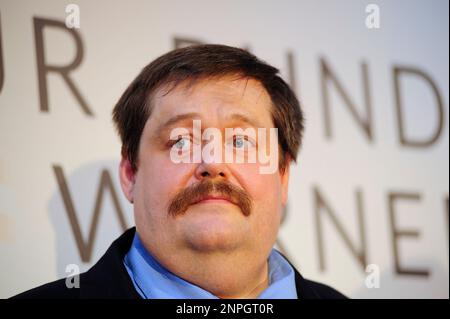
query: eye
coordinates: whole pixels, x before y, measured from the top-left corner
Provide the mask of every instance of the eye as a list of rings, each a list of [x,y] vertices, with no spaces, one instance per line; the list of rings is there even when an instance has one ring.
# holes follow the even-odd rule
[[[173,145],[177,150],[180,150],[185,151],[190,149],[191,145],[191,141],[190,137],[186,136],[182,137],[181,136],[178,140],[177,139]]]
[[[234,136],[233,139],[233,147],[235,147],[237,149],[248,149],[255,146],[255,144],[250,140],[249,140],[247,136]]]

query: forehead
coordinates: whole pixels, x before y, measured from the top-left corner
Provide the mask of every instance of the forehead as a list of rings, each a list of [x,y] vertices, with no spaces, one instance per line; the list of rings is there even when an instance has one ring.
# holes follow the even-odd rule
[[[170,86],[165,86],[157,90],[152,99],[153,108],[151,118],[158,122],[163,121],[171,117],[186,113],[193,112],[197,113],[206,118],[213,118],[219,120],[228,117],[228,115],[237,113],[258,119],[258,121],[265,124],[264,126],[272,126],[272,121],[271,112],[272,104],[270,96],[264,87],[259,81],[249,78],[238,78],[235,76],[225,76],[218,78],[212,78],[200,79],[192,83],[186,81],[179,84],[174,88],[170,90]]]

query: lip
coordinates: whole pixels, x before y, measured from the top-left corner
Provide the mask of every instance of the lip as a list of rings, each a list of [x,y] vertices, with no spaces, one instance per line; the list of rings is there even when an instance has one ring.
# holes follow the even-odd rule
[[[223,203],[234,204],[229,198],[222,196],[207,196],[197,201],[193,204],[206,203]]]

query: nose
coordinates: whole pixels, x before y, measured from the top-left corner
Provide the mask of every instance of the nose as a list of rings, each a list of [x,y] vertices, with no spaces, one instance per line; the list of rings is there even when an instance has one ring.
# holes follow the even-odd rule
[[[228,179],[229,177],[229,173],[227,168],[225,164],[215,163],[209,163],[201,162],[197,167],[195,173],[195,177],[200,181],[201,181],[206,178],[215,179]]]

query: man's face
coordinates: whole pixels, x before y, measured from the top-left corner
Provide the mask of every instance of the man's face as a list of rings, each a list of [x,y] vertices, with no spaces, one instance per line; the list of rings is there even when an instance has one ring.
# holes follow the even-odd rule
[[[176,141],[169,138],[173,128],[186,128],[190,133],[175,145],[190,153],[192,145],[200,141],[192,140],[193,120],[201,120],[202,133],[206,128],[217,128],[222,132],[224,153],[249,143],[241,138],[225,141],[225,128],[264,128],[268,130],[274,127],[271,115],[271,99],[261,84],[257,80],[223,77],[219,79],[207,79],[198,81],[189,89],[182,83],[167,94],[165,89],[158,90],[153,98],[153,111],[144,128],[140,141],[136,173],[132,173],[128,160],[123,159],[121,163],[121,181],[126,197],[134,203],[135,220],[138,233],[148,248],[157,255],[172,251],[189,250],[202,253],[234,252],[258,254],[266,258],[276,239],[283,205],[286,203],[289,165],[284,173],[261,174],[258,158],[256,163],[207,163],[203,160],[199,163],[175,163],[169,154]],[[242,204],[246,198],[251,204],[247,213]],[[214,185],[229,185],[232,189],[225,187],[214,187]],[[208,195],[212,198],[195,203]],[[208,183],[209,187],[197,188]],[[176,208],[169,214],[170,207]]]

